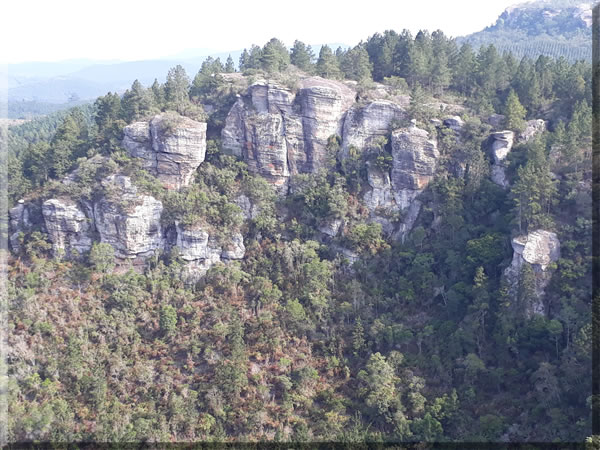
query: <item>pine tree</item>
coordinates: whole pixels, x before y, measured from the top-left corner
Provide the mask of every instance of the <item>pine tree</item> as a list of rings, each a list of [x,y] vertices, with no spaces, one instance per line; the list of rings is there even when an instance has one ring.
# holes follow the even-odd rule
[[[307,45],[300,41],[296,40],[292,48],[290,57],[291,63],[300,69],[308,73],[312,73],[314,70],[314,62],[315,56],[313,52],[311,47]]]
[[[246,48],[245,50],[245,47],[239,59],[239,70],[242,72],[250,68],[249,66],[249,62],[250,56]]]
[[[505,115],[505,128],[518,132],[522,131],[525,127],[525,120],[526,110],[520,103],[518,95],[511,89],[505,103],[504,113]]]
[[[346,78],[358,81],[365,80],[371,80],[372,78],[371,74],[372,66],[369,60],[369,56],[363,45],[359,45],[347,51],[342,58],[340,66],[341,70]]]
[[[153,97],[142,85],[138,80],[135,80],[131,87],[131,89],[126,91],[121,102],[123,119],[128,123],[130,123],[146,116],[152,113],[156,109],[154,104]]]
[[[235,66],[232,58],[231,55],[228,55],[225,66],[225,73],[234,73],[235,71]]]
[[[165,98],[169,107],[181,113],[189,102],[189,95],[190,81],[185,70],[181,65],[177,65],[177,66],[169,70],[165,86]]]
[[[268,72],[279,72],[286,69],[290,62],[290,56],[286,47],[281,41],[273,37],[263,48],[260,63],[261,61],[261,67]]]
[[[338,79],[342,76],[339,68],[337,59],[333,53],[330,47],[324,44],[321,48],[316,66],[316,72],[320,77]]]

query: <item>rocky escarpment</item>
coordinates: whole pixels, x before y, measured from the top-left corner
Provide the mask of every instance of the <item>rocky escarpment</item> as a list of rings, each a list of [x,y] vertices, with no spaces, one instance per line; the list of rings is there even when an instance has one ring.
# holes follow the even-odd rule
[[[506,130],[494,133],[490,137],[492,142],[491,145],[491,150],[493,159],[493,163],[491,167],[491,175],[492,181],[503,188],[507,188],[509,184],[505,174],[506,167],[505,160],[513,146],[514,140],[514,132]]]
[[[491,167],[491,178],[493,182],[506,189],[510,186],[505,171],[507,167],[506,158],[512,149],[515,142],[522,143],[526,143],[546,129],[546,124],[544,120],[536,119],[527,122],[524,130],[518,135],[517,140],[513,131],[506,130],[495,132],[490,135],[490,145],[493,161]],[[503,118],[505,116],[498,116]]]
[[[242,235],[238,232],[234,233],[226,239],[220,239],[204,227],[194,226],[185,226],[177,222],[176,227],[176,240],[175,244],[179,252],[180,257],[187,262],[184,269],[184,278],[187,283],[192,283],[198,281],[215,264],[221,261],[225,262],[242,259],[245,254],[245,249]]]
[[[417,198],[433,178],[439,153],[437,149],[437,143],[435,139],[430,139],[428,132],[415,126],[394,131],[391,136],[392,160],[391,171],[368,162],[367,173],[369,187],[363,197],[364,204],[369,209],[372,219],[381,224],[384,232],[396,238],[402,238],[412,227],[419,213],[421,204]],[[397,224],[393,217],[399,214],[403,217]]]
[[[95,226],[102,242],[110,244],[115,250],[115,254],[120,258],[132,259],[139,257],[143,258],[152,255],[157,250],[163,247],[161,216],[163,208],[162,202],[149,195],[145,195],[140,193],[129,177],[122,175],[112,175],[101,181],[108,193],[92,206]]]
[[[72,253],[76,251],[79,255],[91,249],[92,243],[90,220],[74,201],[70,199],[50,199],[43,203],[42,208],[43,215],[47,232],[52,245],[54,256],[59,258],[63,256],[69,257],[76,256]]]
[[[206,149],[206,123],[198,122],[174,113],[164,113],[155,116],[150,122],[136,122],[124,128],[124,136],[122,144],[131,156],[142,159],[144,168],[159,179],[166,188],[177,189],[189,184],[198,166],[204,161]]]
[[[275,83],[260,81],[250,86],[245,95],[240,97],[229,113],[222,134],[223,149],[228,153],[241,157],[248,163],[250,170],[263,176],[282,192],[286,192],[289,174],[316,172],[325,163],[327,142],[330,136],[342,134],[343,120],[347,110],[354,104],[355,92],[343,83],[316,77],[301,80],[296,93]]]
[[[532,269],[534,298],[530,298],[528,304],[523,305],[526,315],[530,317],[535,314],[545,314],[544,296],[546,288],[551,279],[553,271],[552,264],[559,260],[560,254],[560,243],[556,233],[544,230],[536,230],[525,235],[513,238],[512,242],[513,252],[513,258],[510,266],[505,269],[504,275],[509,284],[509,294],[515,301],[518,297],[519,287],[524,281],[524,267],[528,266]]]
[[[392,102],[384,100],[376,100],[364,106],[355,105],[348,111],[344,122],[342,136],[342,158],[348,157],[350,147],[354,147],[361,150],[367,149],[374,144],[377,138],[389,136],[392,126],[406,119],[407,115],[404,108]]]

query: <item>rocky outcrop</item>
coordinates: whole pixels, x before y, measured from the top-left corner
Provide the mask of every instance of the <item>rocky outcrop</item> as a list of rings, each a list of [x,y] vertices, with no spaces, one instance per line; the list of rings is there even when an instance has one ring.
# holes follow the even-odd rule
[[[370,103],[363,107],[355,106],[351,108],[348,112],[343,125],[342,158],[348,157],[350,146],[362,150],[368,149],[379,137],[389,137],[392,125],[406,119],[406,114],[404,108],[392,102],[383,100],[379,100]]]
[[[154,175],[169,189],[178,189],[190,183],[197,168],[204,161],[206,149],[206,123],[198,122],[174,113],[164,113],[155,116],[150,122],[136,122],[124,128],[124,136],[122,144],[131,156],[142,159],[144,168]]]
[[[300,80],[297,93],[275,83],[260,81],[250,86],[245,94],[239,98],[228,114],[222,134],[223,149],[227,152],[242,158],[248,163],[250,170],[263,176],[281,192],[286,192],[289,174],[314,172],[323,166],[326,156],[326,146],[330,135],[341,135],[344,116],[354,101],[355,93],[343,83],[316,77]]]
[[[372,220],[381,224],[384,233],[393,237],[402,239],[412,227],[419,213],[421,204],[417,198],[434,176],[436,165],[436,161],[439,156],[436,141],[429,139],[429,134],[424,130],[412,126],[394,131],[391,136],[392,160],[392,166],[390,172],[369,162],[367,166],[367,179],[369,187],[363,196],[363,202],[370,212]]]
[[[490,134],[491,150],[493,159],[493,163],[491,167],[491,177],[493,182],[504,188],[508,188],[509,184],[505,174],[506,165],[505,164],[505,160],[512,148],[514,140],[514,132],[506,130]]]
[[[512,242],[513,252],[513,258],[510,266],[506,268],[504,275],[510,286],[510,294],[513,299],[517,298],[520,283],[522,282],[523,269],[526,264],[532,269],[535,298],[529,304],[524,305],[526,314],[530,317],[535,314],[545,314],[544,296],[545,290],[552,276],[553,271],[550,266],[560,258],[560,243],[556,233],[544,230],[536,230],[525,235],[513,238]]]
[[[90,220],[78,206],[76,203],[69,199],[51,199],[44,202],[42,206],[42,211],[47,232],[52,245],[53,253],[55,257],[59,258],[64,256],[73,257],[75,252],[78,254],[88,251],[92,246],[92,242]]]
[[[456,132],[460,132],[464,126],[464,122],[460,116],[452,116],[444,119],[443,124],[445,126],[451,129]]]
[[[179,251],[180,257],[187,262],[184,268],[184,277],[187,284],[199,281],[213,265],[221,261],[225,262],[242,259],[245,254],[245,249],[242,235],[238,232],[233,233],[224,243],[220,242],[214,235],[209,234],[208,230],[200,226],[191,227],[178,223],[176,225],[176,245]]]
[[[396,202],[401,209],[407,208],[415,197],[422,192],[435,175],[436,161],[439,156],[436,140],[430,140],[427,131],[414,127],[397,130],[392,135],[392,155],[393,161],[391,173],[391,181]]]
[[[18,204],[8,211],[9,217],[9,225],[10,229],[9,242],[11,247],[14,252],[20,252],[19,238],[19,234],[28,232],[32,229],[33,225],[31,218],[31,205],[24,202],[24,200],[19,200]]]
[[[153,197],[139,193],[129,177],[122,175],[112,175],[104,179],[102,183],[107,192],[93,207],[94,222],[101,241],[113,245],[116,257],[131,259],[150,256],[157,250],[163,247],[161,216],[163,208],[162,203]]]
[[[520,133],[519,138],[522,142],[527,142],[538,134],[546,130],[546,122],[541,119],[536,119],[534,120],[527,121],[524,131]]]

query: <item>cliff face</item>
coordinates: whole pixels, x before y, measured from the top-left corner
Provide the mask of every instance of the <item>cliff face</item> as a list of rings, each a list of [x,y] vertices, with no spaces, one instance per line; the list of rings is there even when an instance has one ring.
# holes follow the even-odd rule
[[[524,305],[525,313],[528,317],[538,314],[542,315],[547,312],[543,301],[546,288],[551,280],[553,272],[551,265],[560,259],[560,243],[556,233],[544,230],[536,230],[526,235],[513,238],[512,242],[513,252],[513,258],[510,266],[505,269],[504,275],[509,284],[509,293],[513,300],[517,299],[520,284],[523,282],[523,266],[528,266],[532,269],[533,277],[533,288],[534,296],[528,304]]]
[[[222,134],[223,149],[228,153],[241,157],[248,163],[250,170],[263,176],[283,193],[287,190],[287,180],[290,174],[315,172],[324,165],[327,141],[330,136],[342,134],[343,118],[354,101],[356,93],[343,83],[316,77],[301,80],[296,93],[284,87],[270,82],[260,81],[250,86],[244,96],[240,97],[229,113]]]
[[[141,158],[145,169],[158,178],[167,189],[178,189],[190,183],[197,168],[204,161],[206,149],[206,123],[198,122],[174,113],[164,113],[155,116],[150,122],[136,122],[124,128],[124,137],[122,145],[132,157]]]

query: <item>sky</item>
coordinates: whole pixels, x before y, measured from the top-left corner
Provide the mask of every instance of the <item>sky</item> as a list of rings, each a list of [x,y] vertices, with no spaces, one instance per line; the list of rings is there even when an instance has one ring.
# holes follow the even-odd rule
[[[189,49],[202,48],[211,53],[237,50],[255,44],[262,45],[274,36],[290,47],[296,38],[308,44],[339,43],[353,45],[373,34],[388,29],[399,31],[406,28],[415,33],[420,29],[436,30],[440,29],[450,36],[459,36],[478,31],[493,23],[504,9],[523,0],[319,0],[284,1],[280,0],[241,1],[237,0],[143,0],[105,0],[101,1],[63,0],[22,0],[5,2],[2,9],[4,21],[0,27],[0,37],[5,44],[0,52],[0,63],[14,63],[30,61],[55,61],[80,58],[99,60],[131,60],[154,59],[175,55]]]

